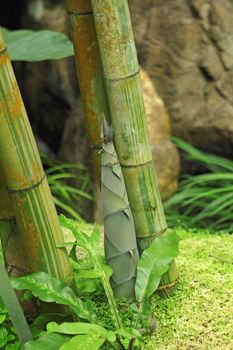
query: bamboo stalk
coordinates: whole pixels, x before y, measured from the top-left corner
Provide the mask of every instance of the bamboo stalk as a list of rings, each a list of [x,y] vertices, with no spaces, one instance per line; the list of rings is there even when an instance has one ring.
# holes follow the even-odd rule
[[[101,128],[101,119],[103,115],[107,116],[106,109],[106,101],[104,88],[103,84],[101,64],[99,51],[94,22],[91,0],[66,0],[67,8],[71,25],[71,32],[75,55],[75,59],[82,100],[86,118],[86,122],[93,161],[95,168],[98,182],[100,181],[101,167],[101,155],[100,157],[102,147]]]
[[[15,221],[13,209],[9,194],[6,189],[5,180],[1,168],[0,169],[0,238],[2,242],[4,254],[8,267],[9,271],[14,270],[14,275],[21,275],[26,273],[27,269],[27,263],[26,263],[22,245]]]
[[[71,23],[72,33],[72,37],[79,82],[84,106],[90,143],[92,151],[93,160],[95,164],[97,178],[100,183],[101,163],[101,154],[103,159],[109,159],[109,155],[105,152],[107,147],[114,151],[114,147],[112,143],[103,146],[102,134],[103,116],[108,117],[108,109],[103,80],[101,63],[94,21],[91,0],[66,0],[68,10]],[[105,252],[106,259],[113,270],[113,275],[111,279],[114,295],[117,297],[124,297],[129,298],[133,296],[135,283],[136,269],[138,258],[134,225],[130,209],[125,208],[128,204],[127,194],[125,191],[125,186],[121,171],[118,177],[112,169],[118,165],[116,156],[114,152],[111,164],[104,164],[102,168],[102,184],[101,182],[103,205],[103,211],[105,222]],[[116,188],[107,187],[111,182]],[[105,210],[109,206],[113,211]],[[125,263],[125,268],[121,268]],[[116,223],[120,223],[117,227]],[[127,217],[126,212],[129,213]]]
[[[71,272],[67,251],[57,248],[58,243],[63,242],[63,238],[56,211],[43,169],[35,141],[21,96],[2,35],[0,32],[0,159],[6,182],[14,208],[17,225],[19,229],[30,272],[37,271],[44,271],[58,278],[63,280],[69,277]]]
[[[102,62],[106,89],[109,103],[111,118],[115,133],[115,145],[122,169],[135,224],[138,245],[140,252],[147,248],[155,237],[163,233],[167,230],[167,226],[159,193],[153,164],[145,113],[144,103],[139,73],[139,68],[127,0],[92,0],[95,23]],[[169,284],[178,279],[178,274],[174,264],[171,270],[164,278],[163,284]]]

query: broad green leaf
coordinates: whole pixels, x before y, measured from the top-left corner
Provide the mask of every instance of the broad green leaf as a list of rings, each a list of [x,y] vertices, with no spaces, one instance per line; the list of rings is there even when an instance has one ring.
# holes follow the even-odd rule
[[[73,337],[70,341],[61,346],[60,350],[97,350],[102,346],[105,341],[105,339],[103,338],[99,338],[98,336],[94,335],[79,335],[74,337]]]
[[[86,323],[77,322],[69,323],[64,323],[60,324],[60,325],[55,322],[52,322],[47,325],[47,331],[50,333],[60,333],[74,335],[95,335],[99,337],[102,337],[110,341],[110,342],[114,342],[116,339],[115,333],[111,331],[109,331],[102,327],[98,325]]]
[[[48,334],[39,338],[39,339],[27,342],[23,347],[22,350],[56,350],[60,349],[62,345],[70,340],[70,337],[64,335],[58,334]]]
[[[89,320],[93,320],[94,316],[89,310],[86,304],[79,299],[75,294],[73,290],[68,286],[66,286],[64,282],[60,281],[44,272],[36,272],[30,275],[18,278],[12,278],[12,283],[13,287],[17,290],[22,290],[29,289],[33,294],[41,300],[47,302],[54,302],[58,304],[66,305],[75,313],[81,318]]]
[[[3,348],[7,342],[8,340],[8,332],[6,328],[0,328],[0,348]]]
[[[89,279],[95,279],[100,277],[99,273],[97,271],[93,270],[82,270],[84,271],[80,271],[75,274],[75,277],[78,279],[84,279],[82,278]]]
[[[95,295],[99,294],[100,292],[101,291],[97,291],[100,289],[98,283],[100,281],[95,280],[77,279],[75,277],[75,281],[77,288],[78,292],[80,296],[84,296],[87,294],[95,293]]]
[[[135,288],[136,298],[138,302],[142,302],[144,298],[148,298],[154,293],[158,286],[161,278],[163,274],[169,270],[169,267],[174,258],[178,255],[178,248],[179,238],[174,231],[169,231],[155,239],[149,248],[144,251],[139,261],[137,271],[136,287]]]
[[[3,33],[11,60],[16,61],[39,61],[53,59],[61,59],[66,57],[73,56],[73,48],[72,44],[66,35],[48,30],[33,31],[31,30],[16,30],[12,31],[4,28],[2,29]]]
[[[6,315],[4,314],[2,315],[0,315],[0,325],[5,321],[6,317]]]
[[[5,348],[5,350],[18,350],[22,349],[22,346],[20,342],[18,341],[16,342],[15,342],[12,344],[7,344]]]

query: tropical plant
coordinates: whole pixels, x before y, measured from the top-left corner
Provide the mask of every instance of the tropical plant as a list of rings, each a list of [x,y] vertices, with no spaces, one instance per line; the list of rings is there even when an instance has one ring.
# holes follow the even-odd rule
[[[76,222],[61,216],[61,225],[73,233],[76,241],[72,242],[62,243],[61,246],[71,245],[78,248],[78,255],[71,260],[75,277],[78,281],[77,288],[81,280],[89,292],[82,294],[84,301],[78,297],[72,289],[57,279],[43,272],[38,272],[28,276],[12,279],[12,286],[18,290],[28,290],[42,301],[51,302],[66,305],[70,310],[74,318],[78,317],[77,321],[69,322],[57,319],[59,315],[40,315],[31,327],[35,339],[26,343],[22,350],[43,349],[46,343],[47,349],[67,349],[97,350],[106,342],[108,349],[136,349],[141,339],[140,329],[148,326],[148,316],[150,312],[149,298],[158,287],[162,276],[169,268],[171,262],[178,255],[178,238],[175,232],[170,231],[156,239],[148,249],[144,251],[138,265],[137,278],[135,291],[136,299],[132,303],[130,307],[133,313],[131,326],[125,325],[110,285],[111,268],[105,263],[100,246],[100,232],[96,226],[91,235],[82,232]],[[106,324],[104,320],[97,317],[95,303],[95,292],[90,293],[91,282],[97,279],[101,282],[109,307],[113,322]],[[86,264],[86,269],[79,269]],[[34,334],[35,326],[37,330]],[[45,332],[46,323],[47,327]]]
[[[181,225],[192,228],[197,227],[207,228],[210,230],[224,230],[228,232],[233,232],[233,225],[232,221],[233,213],[233,162],[218,156],[207,154],[201,151],[187,143],[177,138],[172,138],[176,144],[185,154],[186,161],[193,161],[197,162],[206,169],[206,173],[197,175],[185,175],[179,185],[178,191],[174,196],[164,203],[164,206],[168,223],[172,226]]]

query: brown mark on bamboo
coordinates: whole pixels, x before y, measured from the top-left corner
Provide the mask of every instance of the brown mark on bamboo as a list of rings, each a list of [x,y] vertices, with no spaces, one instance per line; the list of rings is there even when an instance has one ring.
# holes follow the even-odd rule
[[[22,103],[21,94],[20,94],[18,85],[16,81],[14,81],[13,84],[11,92],[11,95],[7,95],[6,98],[6,102],[7,106],[10,111],[12,116],[16,118],[21,116],[22,107]]]
[[[0,65],[5,65],[7,62],[8,58],[8,54],[6,50],[6,49],[2,51],[1,50],[0,57]]]
[[[97,178],[100,178],[100,158],[99,154],[102,146],[101,129],[101,116],[106,113],[105,96],[103,96],[104,88],[102,78],[102,73],[99,49],[97,41],[91,2],[90,0],[82,0],[78,1],[72,0],[66,0],[67,7],[70,19],[71,25],[72,39],[74,47],[76,64],[81,93],[86,119],[87,130],[91,149],[93,162],[96,168]]]

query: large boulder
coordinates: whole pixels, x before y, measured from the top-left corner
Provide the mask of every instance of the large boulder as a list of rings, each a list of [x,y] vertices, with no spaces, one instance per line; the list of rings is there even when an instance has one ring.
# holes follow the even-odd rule
[[[129,0],[140,63],[149,74],[158,90],[159,94],[165,102],[171,119],[173,133],[203,150],[228,157],[233,157],[233,32],[233,0],[163,0],[153,1]]]
[[[159,96],[151,79],[147,73],[141,68],[141,77],[143,93],[144,96],[146,113],[153,158],[158,179],[158,183],[162,199],[167,199],[177,189],[177,181],[179,176],[180,166],[180,160],[178,151],[170,139],[171,135],[171,130],[169,118],[164,104],[162,100]]]

